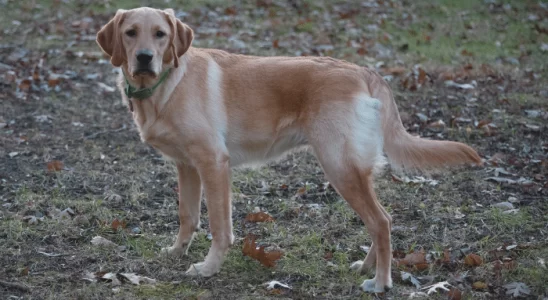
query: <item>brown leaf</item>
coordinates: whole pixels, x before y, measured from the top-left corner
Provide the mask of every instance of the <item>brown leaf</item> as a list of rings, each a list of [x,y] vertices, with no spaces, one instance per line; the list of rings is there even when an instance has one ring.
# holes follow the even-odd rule
[[[47,165],[47,170],[51,172],[54,172],[63,170],[64,166],[63,162],[62,162],[58,160],[53,160],[55,161],[48,162]]]
[[[429,268],[429,264],[425,262],[426,263],[418,263],[413,266],[418,270],[421,271],[425,270]]]
[[[406,256],[405,252],[404,252],[400,250],[393,250],[393,258],[398,259],[402,259]]]
[[[427,74],[426,73],[422,68],[418,68],[419,75],[418,76],[418,83],[421,85],[423,85],[426,81]]]
[[[418,270],[424,270],[428,268],[429,266],[426,260],[424,251],[422,250],[420,251],[414,251],[416,252],[406,254],[404,258],[397,261],[396,265],[399,266],[404,266],[413,267],[417,269]]]
[[[479,128],[481,128],[491,123],[491,120],[487,119],[483,119],[485,120],[482,120],[478,123],[476,127]]]
[[[35,67],[33,72],[32,77],[35,82],[39,82],[40,81],[40,77],[39,68],[37,67]]]
[[[392,180],[393,181],[399,183],[404,183],[404,180],[397,176],[393,174],[391,174]]]
[[[273,222],[274,220],[274,218],[270,215],[264,212],[259,212],[257,213],[251,213],[246,216],[245,220],[249,222],[256,222],[254,223],[261,222]]]
[[[472,266],[478,266],[482,264],[483,262],[482,258],[478,255],[473,253],[469,253],[464,259],[464,261],[465,265]]]
[[[227,7],[225,10],[225,14],[228,15],[236,15],[237,13],[237,11],[235,7]]]
[[[270,268],[275,267],[277,261],[283,256],[283,252],[277,250],[266,252],[265,250],[266,246],[257,247],[256,242],[256,237],[252,235],[247,235],[244,240],[244,244],[243,247],[242,252],[244,256],[248,256],[258,261],[265,266]]]
[[[419,251],[421,252],[415,252],[407,254],[405,258],[403,259],[408,263],[406,264],[413,265],[422,263],[426,263],[425,255],[424,251]]]
[[[279,39],[277,39],[272,42],[272,46],[274,49],[278,49],[279,47]]]
[[[487,284],[485,282],[479,281],[477,281],[472,284],[473,289],[480,290],[486,289],[487,288]]]
[[[19,88],[24,91],[28,91],[30,89],[31,85],[31,80],[27,79],[23,79],[19,85]]]
[[[53,87],[57,86],[60,82],[60,78],[49,78],[48,81],[48,85],[49,87]]]
[[[29,273],[29,267],[27,266],[28,267],[21,268],[19,271],[20,275],[25,276],[27,276]]]
[[[470,52],[465,49],[461,51],[461,55],[463,56],[467,56],[470,57],[474,56],[474,54]]]
[[[451,256],[449,250],[450,249],[445,249],[444,252],[443,257],[441,261],[442,263],[446,264],[451,262]]]
[[[505,259],[502,265],[505,269],[512,270],[516,269],[518,264],[517,263],[516,261],[511,259],[509,260],[507,260]]]
[[[125,220],[119,221],[117,218],[113,220],[111,224],[111,228],[116,231],[119,229],[125,229],[127,224]]]
[[[401,67],[395,67],[387,68],[380,70],[385,74],[389,74],[394,76],[398,76],[401,75],[406,72],[406,69],[407,68],[399,66]]]
[[[503,162],[506,157],[506,155],[502,153],[498,152],[497,151],[488,161],[489,163],[495,166],[496,166]]]
[[[457,288],[453,288],[449,290],[448,295],[448,300],[460,300],[462,296],[462,292],[458,289]]]

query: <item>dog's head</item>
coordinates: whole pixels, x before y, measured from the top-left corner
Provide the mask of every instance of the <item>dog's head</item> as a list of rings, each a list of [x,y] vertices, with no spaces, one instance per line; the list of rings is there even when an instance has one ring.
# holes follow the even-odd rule
[[[131,76],[135,78],[139,76],[156,78],[167,64],[178,68],[179,59],[189,48],[193,39],[193,30],[176,18],[173,9],[161,10],[144,7],[130,10],[118,10],[113,18],[98,32],[96,41],[104,52],[111,57],[111,64],[117,67],[124,65]]]

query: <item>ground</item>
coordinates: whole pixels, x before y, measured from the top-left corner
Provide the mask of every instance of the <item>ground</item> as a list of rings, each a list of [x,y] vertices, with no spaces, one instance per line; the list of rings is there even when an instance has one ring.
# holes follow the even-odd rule
[[[29,1],[2,0],[0,6],[4,14],[0,21],[0,196],[0,299],[356,299],[425,297],[424,291],[411,283],[409,273],[422,287],[445,280],[452,286],[450,294],[440,289],[428,296],[434,299],[510,299],[515,294],[531,300],[548,297],[546,261],[548,257],[548,178],[547,91],[548,5],[535,1],[464,0],[380,1],[277,0],[235,1],[41,0]],[[178,228],[176,174],[173,166],[140,140],[130,114],[114,87],[115,73],[94,42],[95,32],[119,9],[144,5],[175,8],[179,18],[195,29],[195,45],[254,55],[329,55],[378,70],[391,84],[407,131],[428,138],[462,141],[476,148],[486,163],[481,167],[465,167],[427,174],[402,174],[388,168],[375,180],[379,199],[393,217],[394,289],[382,295],[364,294],[358,287],[369,275],[356,274],[348,268],[352,262],[363,258],[371,240],[362,222],[328,184],[314,156],[301,152],[257,169],[241,169],[233,172],[234,227],[237,240],[219,274],[207,280],[183,277],[190,263],[202,260],[209,246],[207,212],[203,207],[202,226],[187,258],[167,258],[158,251],[172,243]],[[242,254],[243,237],[253,232],[260,243],[280,249],[285,254],[271,269]],[[105,272],[130,273],[155,279],[157,283],[136,285],[123,281],[119,286],[108,280],[95,280]],[[243,220],[258,208],[274,217],[274,222],[252,223]],[[291,287],[268,290],[263,284],[275,279]],[[117,244],[111,247],[90,243],[98,235]],[[511,283],[523,283],[526,291],[511,289]],[[92,279],[81,279],[90,272]]]

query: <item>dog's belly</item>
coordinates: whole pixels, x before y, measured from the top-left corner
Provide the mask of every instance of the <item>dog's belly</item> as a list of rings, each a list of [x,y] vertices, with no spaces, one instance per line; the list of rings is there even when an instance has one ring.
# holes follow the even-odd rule
[[[266,140],[264,137],[254,136],[249,136],[237,138],[233,140],[227,138],[227,146],[230,158],[230,166],[235,167],[245,165],[255,165],[263,163],[283,157],[283,155],[293,150],[303,149],[308,144],[305,136],[299,132],[291,132],[278,137],[272,137]]]

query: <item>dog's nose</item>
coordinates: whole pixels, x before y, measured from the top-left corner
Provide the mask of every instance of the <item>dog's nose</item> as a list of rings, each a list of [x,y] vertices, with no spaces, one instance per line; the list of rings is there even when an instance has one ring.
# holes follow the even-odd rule
[[[153,55],[151,51],[147,49],[141,49],[143,50],[138,50],[136,54],[137,54],[137,61],[142,64],[148,64],[152,61]]]

